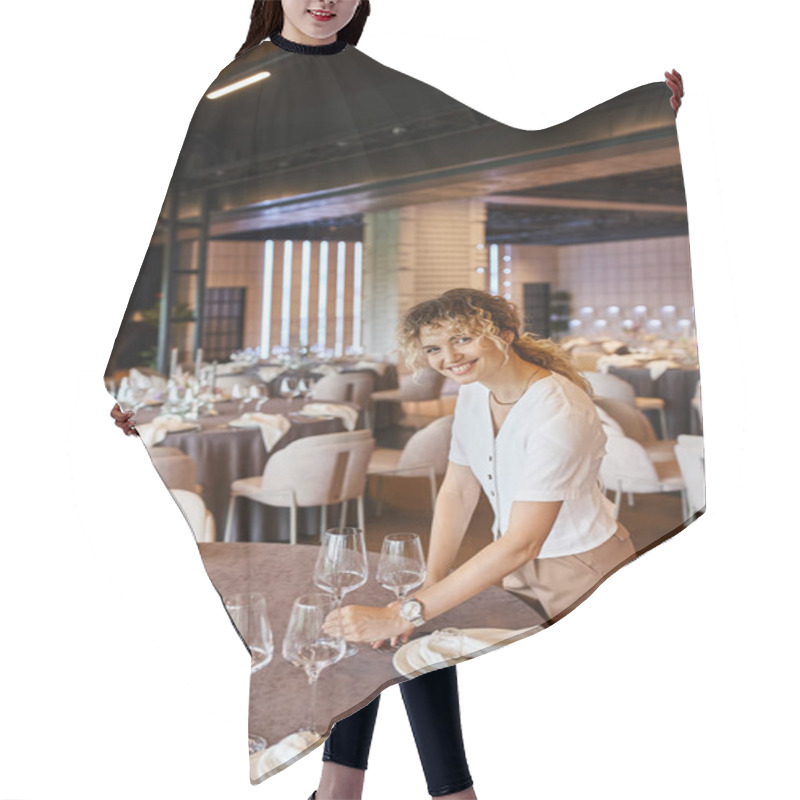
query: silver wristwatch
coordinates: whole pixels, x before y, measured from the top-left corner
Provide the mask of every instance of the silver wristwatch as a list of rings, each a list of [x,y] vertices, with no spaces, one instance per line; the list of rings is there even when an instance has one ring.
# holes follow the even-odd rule
[[[419,600],[411,598],[404,601],[400,607],[400,616],[406,621],[417,627],[423,625],[426,621],[423,615],[423,605]]]

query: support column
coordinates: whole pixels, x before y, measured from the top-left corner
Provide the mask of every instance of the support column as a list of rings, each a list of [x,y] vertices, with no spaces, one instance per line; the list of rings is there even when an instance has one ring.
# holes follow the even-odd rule
[[[395,330],[403,314],[416,304],[458,287],[485,288],[489,254],[485,244],[486,207],[482,201],[470,199],[425,204],[372,213],[364,214],[364,345],[367,352],[377,356],[388,355],[396,349]]]

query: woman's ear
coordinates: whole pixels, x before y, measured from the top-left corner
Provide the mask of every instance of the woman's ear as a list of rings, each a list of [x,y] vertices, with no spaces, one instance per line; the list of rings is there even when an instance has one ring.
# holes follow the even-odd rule
[[[511,345],[515,341],[516,337],[514,331],[510,330],[504,330],[499,333],[501,339],[509,345]]]

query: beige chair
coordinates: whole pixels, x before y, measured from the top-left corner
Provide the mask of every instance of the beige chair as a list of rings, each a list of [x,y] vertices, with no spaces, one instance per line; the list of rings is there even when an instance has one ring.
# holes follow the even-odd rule
[[[662,440],[668,437],[665,410],[665,402],[662,398],[654,397],[637,397],[632,385],[616,375],[593,371],[584,371],[583,375],[590,383],[596,396],[604,398],[622,400],[642,411],[656,411],[659,416],[659,424]]]
[[[216,530],[213,516],[207,509],[203,500],[199,494],[181,489],[172,489],[171,493],[181,509],[189,524],[198,542],[214,542],[216,538]]]
[[[351,432],[309,436],[292,442],[269,458],[262,476],[240,479],[232,483],[224,537],[226,542],[233,541],[235,502],[240,496],[268,506],[290,508],[290,540],[293,545],[297,542],[297,508],[322,507],[320,533],[325,531],[327,505],[341,504],[340,525],[344,525],[348,502],[354,498],[357,502],[359,527],[364,528],[364,506],[363,502],[368,464],[375,443],[368,429]]]
[[[680,492],[684,519],[688,518],[686,488],[677,460],[653,462],[640,444],[627,436],[613,433],[607,429],[606,453],[601,463],[600,476],[606,490],[614,492],[614,502],[615,518],[619,515],[622,494]]]
[[[400,388],[372,392],[372,401],[377,402],[391,402],[395,403],[410,402],[423,402],[440,399],[441,394],[445,379],[444,375],[430,367],[425,367],[413,375],[404,375],[400,377]]]
[[[358,406],[364,413],[364,423],[366,428],[371,428],[371,397],[373,393],[375,382],[374,372],[344,372],[324,376],[315,383],[311,392],[311,396],[314,401],[349,402]]]
[[[595,404],[608,414],[619,426],[624,434],[638,443],[643,447],[648,456],[654,463],[674,460],[674,452],[675,440],[661,440],[657,438],[652,426],[646,416],[638,408],[623,400],[595,396]]]
[[[705,487],[704,452],[704,441],[702,436],[680,435],[677,440],[675,451],[677,461],[686,486],[687,504],[687,519],[699,512],[703,512],[706,506]]]
[[[202,488],[197,481],[197,470],[195,461],[178,448],[170,447],[155,446],[148,450],[154,466],[169,490],[184,490],[198,494],[202,494]]]
[[[396,476],[407,478],[428,477],[430,487],[432,508],[436,506],[437,478],[446,474],[453,420],[453,416],[445,416],[434,421],[414,434],[408,441],[402,451],[397,449],[377,448],[373,453],[369,464],[368,475],[377,477],[378,481],[376,504],[376,512],[380,516],[383,484],[383,477]]]

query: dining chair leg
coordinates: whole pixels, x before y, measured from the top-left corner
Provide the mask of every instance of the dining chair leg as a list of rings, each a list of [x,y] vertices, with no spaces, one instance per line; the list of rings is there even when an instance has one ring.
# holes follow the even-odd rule
[[[224,542],[231,542],[233,533],[233,524],[235,509],[235,503],[238,495],[232,494],[229,501],[224,534]]]
[[[320,508],[320,543],[323,540],[325,532],[327,528],[327,513],[328,507],[324,503]]]
[[[614,504],[614,518],[618,520],[620,511],[622,494],[623,493],[621,487],[615,491]]]
[[[680,491],[681,497],[682,512],[684,521],[688,521],[690,514],[688,499],[688,494],[686,488]]]
[[[634,506],[634,496],[632,492],[628,492],[627,495],[628,500],[628,504],[629,508]]]
[[[669,438],[669,433],[667,429],[667,422],[665,413],[665,409],[662,407],[658,409],[659,417],[659,421],[661,429],[661,438],[665,440]]]
[[[348,501],[344,500],[340,505],[340,509],[339,526],[344,527],[346,523]]]
[[[297,544],[297,508],[296,504],[292,503],[290,507],[290,544]]]
[[[363,493],[357,497],[357,509],[358,525],[361,530],[365,530],[365,522],[364,501],[364,497]]]
[[[376,516],[380,517],[382,512],[383,481],[383,477],[379,475],[375,477],[377,481],[376,500]]]
[[[432,466],[429,471],[429,476],[431,493],[432,509],[435,510],[436,502],[437,491],[436,480],[435,474]]]

